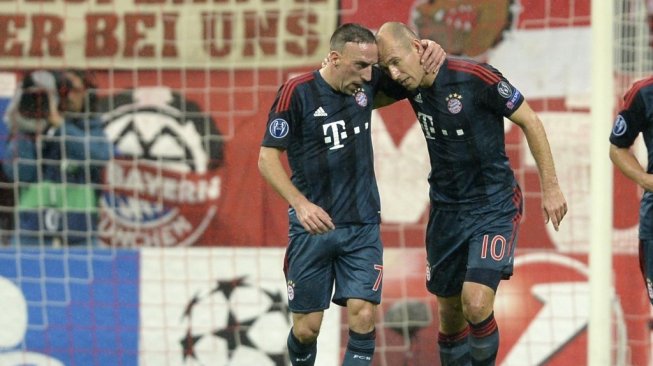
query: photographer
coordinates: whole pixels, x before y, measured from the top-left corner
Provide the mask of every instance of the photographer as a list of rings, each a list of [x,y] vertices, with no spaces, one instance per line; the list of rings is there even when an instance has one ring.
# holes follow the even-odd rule
[[[16,230],[11,242],[16,245],[46,245],[51,246],[68,245],[97,246],[97,199],[101,188],[103,167],[113,154],[113,148],[104,133],[101,122],[94,112],[95,104],[94,86],[84,72],[68,71],[62,72],[39,70],[26,74],[7,112],[7,120],[12,133],[7,150],[8,157],[3,163],[3,172],[15,183],[16,205]]]

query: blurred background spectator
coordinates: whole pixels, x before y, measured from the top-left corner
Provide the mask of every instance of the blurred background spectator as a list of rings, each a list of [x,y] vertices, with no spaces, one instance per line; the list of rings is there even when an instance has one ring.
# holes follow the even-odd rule
[[[112,157],[113,149],[105,135],[100,120],[95,112],[96,104],[95,88],[89,73],[82,71],[58,71],[38,70],[26,74],[7,111],[5,121],[9,124],[10,136],[3,171],[9,180],[16,183],[14,192],[16,212],[15,219],[15,233],[10,241],[15,245],[88,245],[97,246],[97,202],[102,182],[102,171],[107,161]]]
[[[411,17],[416,33],[422,38],[432,39],[440,44],[449,55],[468,56],[484,62],[487,52],[495,47],[503,40],[505,32],[511,29],[515,17],[515,13],[519,8],[513,0],[462,0],[458,1],[438,0],[418,0],[414,5]]]

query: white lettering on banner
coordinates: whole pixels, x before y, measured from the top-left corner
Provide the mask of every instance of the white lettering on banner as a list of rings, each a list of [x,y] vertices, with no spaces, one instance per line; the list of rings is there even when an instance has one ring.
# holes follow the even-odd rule
[[[113,244],[123,247],[170,247],[180,245],[193,231],[193,226],[182,214],[175,217],[171,224],[154,227],[150,230],[144,230],[141,228],[133,228],[122,226],[112,225],[111,221],[104,218],[100,221],[101,230],[106,230],[111,233]]]
[[[219,198],[221,187],[221,180],[219,176],[207,176],[197,180],[193,181],[182,178],[176,178],[163,176],[159,174],[130,167],[124,167],[116,163],[111,163],[107,165],[108,176],[108,182],[114,190],[125,190],[131,192],[134,197],[139,195],[170,202],[183,203],[201,203]]]
[[[287,67],[318,63],[329,50],[329,37],[337,24],[338,4],[337,0],[276,0],[272,1],[204,0],[35,0],[6,0],[9,11],[3,11],[0,15],[0,66],[13,67],[19,60],[22,68],[37,67],[129,68],[149,66],[154,59],[161,68],[178,68],[180,64],[190,68],[247,68],[278,65],[280,61]]]
[[[61,213],[59,209],[51,208],[47,208],[44,213],[44,229],[49,232],[57,232],[58,230],[59,224],[61,220]]]

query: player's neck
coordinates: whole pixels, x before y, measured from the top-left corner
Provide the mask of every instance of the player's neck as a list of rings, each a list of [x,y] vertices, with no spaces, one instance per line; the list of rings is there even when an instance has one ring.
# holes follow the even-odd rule
[[[420,87],[424,88],[428,88],[432,86],[435,82],[436,76],[437,78],[437,73],[433,74],[434,73],[429,73],[425,75],[420,84]]]
[[[338,92],[342,92],[339,88],[339,84],[336,82],[337,80],[331,65],[328,65],[323,67],[318,71],[324,80],[333,90]]]

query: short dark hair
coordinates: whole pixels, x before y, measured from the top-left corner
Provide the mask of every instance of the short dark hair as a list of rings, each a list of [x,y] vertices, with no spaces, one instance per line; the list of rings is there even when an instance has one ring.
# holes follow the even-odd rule
[[[343,49],[345,44],[349,42],[368,44],[375,44],[376,40],[374,34],[368,29],[360,24],[352,23],[345,23],[347,24],[340,25],[334,32],[330,40],[330,50],[341,52]]]

